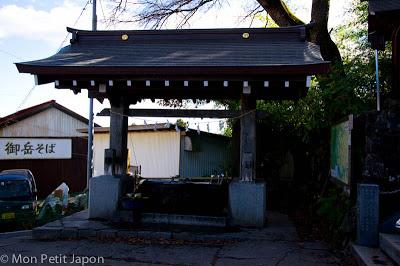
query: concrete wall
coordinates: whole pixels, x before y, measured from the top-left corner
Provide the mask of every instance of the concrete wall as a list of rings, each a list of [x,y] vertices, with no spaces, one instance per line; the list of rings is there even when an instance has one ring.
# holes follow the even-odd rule
[[[27,118],[23,120],[0,130],[0,136],[5,137],[44,137],[48,136],[55,137],[65,137],[86,136],[86,134],[78,133],[76,129],[88,127],[86,124],[55,108],[51,108],[32,116]]]
[[[140,165],[141,169],[142,177],[153,178],[168,178],[179,175],[180,137],[180,133],[173,131],[134,131],[128,133],[128,148],[130,151],[130,165],[135,166]],[[95,133],[94,140],[94,175],[96,176],[104,174],[104,150],[109,147],[109,133]]]

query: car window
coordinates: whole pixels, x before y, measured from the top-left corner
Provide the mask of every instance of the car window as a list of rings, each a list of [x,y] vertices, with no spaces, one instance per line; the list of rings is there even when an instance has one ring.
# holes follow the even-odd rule
[[[37,190],[36,185],[36,183],[33,175],[30,171],[29,173],[29,178],[33,188],[33,191],[36,191]]]
[[[3,200],[10,199],[14,198],[27,197],[31,196],[31,192],[30,187],[28,181],[24,180],[0,180],[0,199]]]

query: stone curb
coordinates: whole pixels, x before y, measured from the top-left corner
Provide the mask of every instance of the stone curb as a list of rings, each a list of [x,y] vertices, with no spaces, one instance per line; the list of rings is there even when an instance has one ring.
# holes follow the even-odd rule
[[[100,240],[113,239],[117,238],[126,239],[134,238],[147,239],[151,240],[152,239],[180,240],[187,241],[237,241],[244,240],[245,238],[232,235],[221,235],[205,234],[185,232],[157,231],[131,231],[127,230],[105,229],[96,230],[92,229],[65,228],[57,227],[44,227],[46,226],[33,229],[32,234],[33,238],[37,240],[81,239],[91,239],[96,238]]]
[[[15,237],[19,237],[32,236],[32,230],[22,230],[20,231],[8,232],[0,233],[0,239],[7,239]]]
[[[61,239],[61,234],[62,228],[52,227],[46,227],[48,228],[42,227],[37,228],[33,229],[32,233],[32,237],[35,239],[42,240],[54,240]]]

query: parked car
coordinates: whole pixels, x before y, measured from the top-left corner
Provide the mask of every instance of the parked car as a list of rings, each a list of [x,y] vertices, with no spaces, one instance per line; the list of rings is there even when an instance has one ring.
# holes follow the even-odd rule
[[[2,224],[11,223],[25,226],[28,225],[33,225],[35,220],[37,208],[37,191],[34,177],[30,170],[22,169],[15,169],[13,170],[5,170],[0,173],[0,223]]]

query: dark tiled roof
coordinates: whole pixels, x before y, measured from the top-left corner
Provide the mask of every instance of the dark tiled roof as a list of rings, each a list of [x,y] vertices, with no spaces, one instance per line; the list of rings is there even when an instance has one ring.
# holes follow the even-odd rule
[[[373,13],[387,12],[400,11],[400,0],[370,0],[369,3],[369,7],[370,13],[375,14]]]
[[[290,28],[230,29],[180,30],[115,31],[84,31],[72,29],[68,29],[73,35],[70,45],[65,47],[57,54],[45,59],[17,64],[20,72],[47,74],[36,71],[41,67],[49,67],[58,68],[58,74],[67,69],[79,68],[83,69],[82,74],[93,74],[93,69],[103,69],[105,75],[109,67],[124,68],[131,67],[153,69],[158,67],[177,68],[206,67],[210,68],[227,67],[257,67],[294,66],[328,64],[322,59],[318,45],[305,41],[306,29],[304,25]],[[121,39],[125,34],[130,38],[125,41]],[[248,32],[249,38],[242,38]]]
[[[82,116],[63,106],[55,102],[57,101],[53,100],[52,100],[47,102],[24,109],[12,114],[2,118],[0,118],[0,128],[3,128],[16,123],[51,108],[55,108],[69,115],[82,122],[87,124],[88,120]],[[95,123],[95,127],[99,127],[99,125]]]

